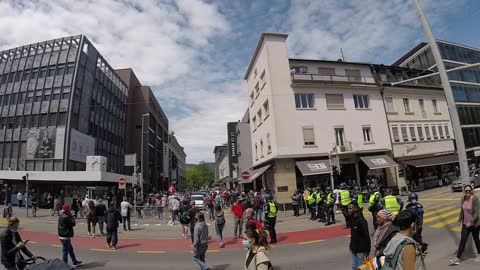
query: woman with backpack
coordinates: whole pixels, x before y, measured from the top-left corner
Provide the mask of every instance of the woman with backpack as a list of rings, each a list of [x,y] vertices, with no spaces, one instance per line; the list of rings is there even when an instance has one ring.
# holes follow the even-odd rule
[[[382,270],[424,270],[426,269],[422,252],[421,247],[412,237],[413,233],[416,229],[416,225],[417,213],[409,209],[400,212],[396,218],[394,223],[398,226],[400,231],[393,237],[387,245],[384,251],[385,256],[385,260],[383,264]]]
[[[182,205],[180,208],[180,221],[182,229],[182,234],[184,239],[188,239],[189,224],[188,211],[190,208],[189,209],[188,201],[184,200],[182,203]]]
[[[270,247],[268,243],[267,234],[264,229],[256,230],[252,230],[250,229],[244,232],[242,244],[248,251],[246,255],[245,266],[244,270],[266,270],[273,269],[269,256],[269,252]]]
[[[220,205],[216,205],[215,208],[215,228],[217,236],[217,239],[219,243],[220,248],[222,248],[226,245],[223,242],[223,230],[226,222],[224,214],[224,212],[221,207]]]

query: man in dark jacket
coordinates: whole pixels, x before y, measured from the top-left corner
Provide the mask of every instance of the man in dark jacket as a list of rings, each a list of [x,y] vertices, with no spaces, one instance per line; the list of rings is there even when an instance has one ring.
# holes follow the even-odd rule
[[[107,211],[106,207],[103,203],[103,201],[104,200],[100,199],[97,202],[97,203],[95,211],[96,220],[100,230],[102,236],[105,235],[104,232],[104,225]]]
[[[194,230],[196,222],[195,218],[198,211],[199,213],[200,211],[200,209],[195,206],[195,201],[192,200],[190,203],[191,208],[188,210],[187,215],[189,221],[191,238],[192,244],[194,240]]]
[[[118,233],[119,222],[120,223],[122,223],[122,217],[120,213],[116,207],[115,208],[115,203],[112,202],[109,209],[107,213],[106,221],[107,225],[106,229],[107,231],[107,235],[106,239],[108,248],[117,249]]]
[[[62,245],[63,261],[68,264],[68,255],[70,254],[74,267],[82,263],[81,261],[77,260],[71,243],[71,239],[74,235],[74,230],[73,228],[76,224],[75,218],[72,216],[69,204],[64,204],[60,216],[59,214],[58,225],[58,234]]]
[[[368,224],[364,217],[359,212],[359,208],[357,202],[353,202],[348,205],[348,213],[350,217],[351,230],[351,234],[350,249],[352,256],[352,269],[356,269],[363,264],[364,258],[369,255],[371,247],[371,243],[368,228]]]
[[[12,217],[8,219],[8,226],[5,231],[1,234],[0,238],[1,248],[1,262],[7,270],[16,270],[18,265],[19,269],[23,269],[21,263],[24,259],[20,252],[21,251],[26,255],[31,258],[36,258],[26,247],[26,242],[22,241],[21,237],[17,231],[19,226],[19,221],[17,217]]]

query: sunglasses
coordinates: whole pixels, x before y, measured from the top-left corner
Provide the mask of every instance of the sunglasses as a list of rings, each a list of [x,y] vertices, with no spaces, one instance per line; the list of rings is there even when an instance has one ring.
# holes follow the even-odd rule
[[[469,193],[473,191],[471,190],[465,190],[465,192],[469,192]]]

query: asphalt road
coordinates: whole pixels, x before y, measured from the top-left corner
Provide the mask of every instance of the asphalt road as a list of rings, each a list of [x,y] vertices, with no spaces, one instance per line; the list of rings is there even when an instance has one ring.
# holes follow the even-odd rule
[[[458,246],[460,235],[456,221],[458,217],[459,194],[445,193],[428,197],[422,201],[426,209],[424,232],[424,240],[430,244],[429,253],[426,259],[427,269],[478,269],[480,263],[476,263],[471,259],[466,259],[460,266],[448,267],[448,260],[454,256]],[[270,254],[275,269],[351,269],[351,260],[348,248],[350,237],[340,236],[339,237],[318,241],[287,244],[274,246]],[[85,263],[78,269],[199,269],[192,260],[192,254],[188,251],[172,251],[150,254],[128,249],[121,249],[113,252],[106,249],[93,250],[82,248],[76,248],[77,257]],[[216,246],[211,246],[212,252],[207,253],[207,263],[214,269],[242,269],[245,257],[245,250],[239,248],[227,249],[220,249]],[[61,258],[61,248],[53,245],[39,242],[28,244],[34,253],[48,258]],[[367,219],[371,225],[371,218],[367,214]],[[309,222],[304,216],[304,222]]]

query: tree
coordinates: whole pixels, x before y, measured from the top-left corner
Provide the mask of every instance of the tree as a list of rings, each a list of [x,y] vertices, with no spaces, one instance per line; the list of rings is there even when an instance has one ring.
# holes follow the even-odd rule
[[[203,186],[210,186],[214,181],[214,173],[212,169],[206,163],[202,162],[201,163],[187,170],[186,176],[187,180],[187,188],[199,188]]]

